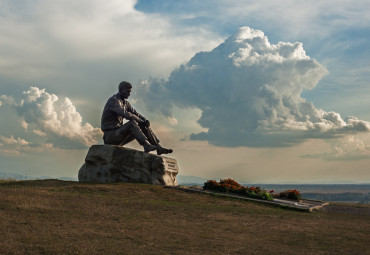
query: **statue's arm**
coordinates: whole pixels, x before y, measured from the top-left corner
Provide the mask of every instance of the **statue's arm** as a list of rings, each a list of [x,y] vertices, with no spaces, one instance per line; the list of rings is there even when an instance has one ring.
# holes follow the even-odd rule
[[[146,118],[137,112],[131,105],[128,101],[126,101],[127,105],[127,111],[138,117],[140,120],[140,122],[145,122],[146,120]]]
[[[127,105],[127,110],[130,112],[135,116],[137,116],[138,119],[133,118],[139,123],[143,123],[148,129],[150,125],[150,121],[148,120],[143,116],[136,111],[131,105],[128,101],[126,101]]]
[[[114,112],[126,119],[128,120],[132,120],[132,119],[138,122],[139,123],[144,122],[143,117],[135,111],[129,103],[130,102],[126,101],[126,107],[124,107],[123,102],[115,98],[114,98],[111,103],[109,108]]]

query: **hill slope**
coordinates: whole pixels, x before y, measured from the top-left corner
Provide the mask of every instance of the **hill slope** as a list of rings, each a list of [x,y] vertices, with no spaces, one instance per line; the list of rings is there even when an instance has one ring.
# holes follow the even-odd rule
[[[370,206],[362,206],[335,204],[314,213],[305,213],[287,210],[236,200],[201,194],[188,193],[156,186],[141,184],[89,184],[52,180],[38,180],[40,181],[0,182],[0,254],[228,254],[310,254],[345,253],[367,254],[368,250],[370,223]]]

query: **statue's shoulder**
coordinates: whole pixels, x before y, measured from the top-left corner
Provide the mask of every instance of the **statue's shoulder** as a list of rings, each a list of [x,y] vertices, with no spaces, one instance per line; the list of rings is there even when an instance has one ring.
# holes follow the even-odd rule
[[[105,108],[105,110],[111,109],[110,108],[115,106],[115,105],[119,104],[118,99],[117,100],[116,95],[114,95],[110,97],[107,101],[104,108]]]
[[[121,100],[119,98],[118,99],[116,94],[115,94],[111,96],[107,101],[107,103],[115,103]]]
[[[129,107],[131,107],[131,105],[129,101],[128,100],[124,100],[124,104],[125,104]]]

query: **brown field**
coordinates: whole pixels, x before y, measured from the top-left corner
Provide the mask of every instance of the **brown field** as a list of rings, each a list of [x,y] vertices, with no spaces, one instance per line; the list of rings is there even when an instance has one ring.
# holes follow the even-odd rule
[[[0,181],[0,254],[369,254],[370,232],[370,205],[333,204],[319,211],[311,213],[305,213],[248,202],[202,194],[190,193],[156,186],[140,184],[84,184],[52,180],[41,180],[37,181]]]

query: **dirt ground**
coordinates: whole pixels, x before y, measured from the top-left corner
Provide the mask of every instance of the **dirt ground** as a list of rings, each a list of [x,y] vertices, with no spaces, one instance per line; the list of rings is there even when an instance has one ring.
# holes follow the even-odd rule
[[[357,205],[345,203],[330,203],[329,206],[326,206],[320,209],[320,211],[330,213],[341,213],[351,215],[365,215],[370,216],[370,205]]]
[[[248,202],[195,193],[190,193],[151,185],[139,184],[85,184],[52,180],[9,182],[0,182],[0,254],[179,254],[369,254],[370,215],[368,206],[333,204],[311,213],[294,211]]]

